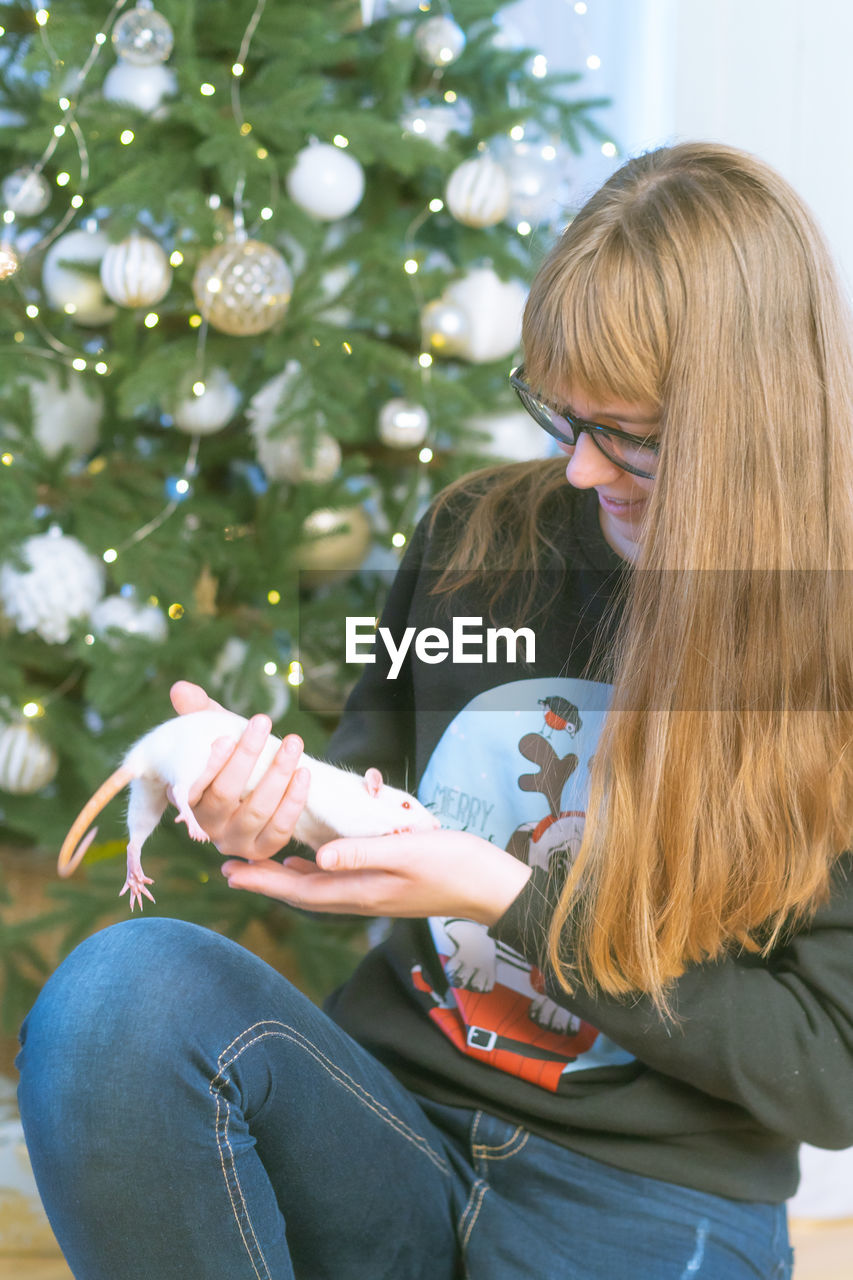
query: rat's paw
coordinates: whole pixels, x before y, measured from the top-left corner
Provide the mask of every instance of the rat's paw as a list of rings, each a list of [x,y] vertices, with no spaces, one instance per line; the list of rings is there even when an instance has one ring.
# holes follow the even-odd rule
[[[176,823],[185,822],[189,836],[195,841],[208,842],[210,838],[195,818],[191,810],[187,808],[178,813],[175,819]]]
[[[129,902],[130,910],[133,911],[137,903],[142,911],[144,905],[142,899],[144,894],[153,904],[156,900],[145,886],[153,883],[153,879],[140,873],[129,873],[119,897],[129,890]]]

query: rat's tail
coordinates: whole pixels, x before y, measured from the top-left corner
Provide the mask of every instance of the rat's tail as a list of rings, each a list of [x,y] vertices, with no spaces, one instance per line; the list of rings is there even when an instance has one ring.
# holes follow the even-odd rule
[[[64,840],[59,854],[57,866],[58,874],[62,877],[70,876],[82,860],[98,829],[93,827],[81,842],[81,838],[92,821],[103,809],[110,800],[132,781],[133,775],[126,766],[121,766],[103,783],[88,801],[75,820]]]

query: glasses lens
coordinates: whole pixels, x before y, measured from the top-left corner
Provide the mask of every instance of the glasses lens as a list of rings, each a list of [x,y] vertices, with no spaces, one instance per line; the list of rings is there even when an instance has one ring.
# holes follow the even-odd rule
[[[653,449],[643,447],[620,438],[611,436],[603,432],[594,432],[594,439],[603,453],[618,465],[625,466],[651,477],[657,473],[658,455]]]

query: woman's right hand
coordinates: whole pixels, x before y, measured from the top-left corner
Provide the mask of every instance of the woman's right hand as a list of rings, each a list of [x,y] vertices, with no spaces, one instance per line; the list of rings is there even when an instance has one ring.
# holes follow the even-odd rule
[[[190,790],[190,804],[196,817],[222,855],[254,861],[270,859],[289,842],[306,801],[310,780],[309,770],[295,767],[303,751],[303,742],[295,733],[286,736],[266,772],[250,793],[243,796],[246,784],[270,734],[272,725],[268,715],[257,715],[252,717],[239,740],[220,738],[213,745],[206,769]],[[179,680],[170,691],[173,708],[180,714],[202,710],[223,709],[200,686]]]

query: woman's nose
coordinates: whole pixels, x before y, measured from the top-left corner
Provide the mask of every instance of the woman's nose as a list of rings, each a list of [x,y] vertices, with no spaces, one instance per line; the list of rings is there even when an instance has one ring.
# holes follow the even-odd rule
[[[579,437],[568,462],[566,474],[570,483],[580,488],[592,487],[596,485],[611,482],[622,474],[621,469],[608,459],[596,445],[588,432],[582,432]]]

